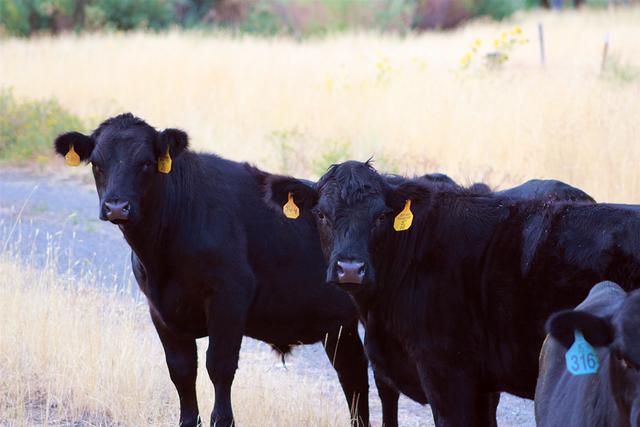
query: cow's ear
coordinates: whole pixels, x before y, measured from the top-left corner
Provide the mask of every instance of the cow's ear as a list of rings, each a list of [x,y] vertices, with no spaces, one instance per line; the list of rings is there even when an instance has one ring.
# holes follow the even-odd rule
[[[305,182],[292,177],[266,174],[262,177],[262,182],[264,189],[266,203],[278,210],[283,211],[283,207],[288,204],[292,207],[291,202],[302,211],[311,209],[316,205],[319,197],[317,190],[314,188],[314,184],[310,182]]]
[[[614,328],[608,320],[602,318],[587,312],[578,310],[565,310],[557,313],[551,316],[547,322],[546,328],[548,333],[558,341],[565,347],[568,348],[573,344],[575,336],[574,333],[577,330],[581,331],[586,340],[593,346],[598,347],[610,345],[614,338]]]
[[[54,148],[57,154],[67,159],[67,163],[71,165],[75,166],[78,164],[73,161],[87,161],[90,157],[95,145],[94,139],[81,133],[75,131],[62,134],[57,137],[54,142]]]
[[[409,200],[413,203],[417,203],[429,198],[430,192],[430,188],[425,183],[421,183],[419,180],[408,180],[395,186],[391,186],[386,190],[385,199],[386,204],[393,209],[398,210],[402,209],[405,205],[407,200]]]
[[[166,156],[168,152],[170,157],[175,159],[178,156],[188,147],[188,134],[180,129],[168,128],[159,133],[156,148],[156,152],[159,157]]]

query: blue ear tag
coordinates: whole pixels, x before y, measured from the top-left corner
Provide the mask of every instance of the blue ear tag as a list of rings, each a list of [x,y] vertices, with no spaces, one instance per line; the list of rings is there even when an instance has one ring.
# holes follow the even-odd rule
[[[585,339],[581,331],[577,330],[575,332],[575,341],[566,353],[565,358],[567,370],[573,375],[582,375],[595,374],[599,367],[599,361],[596,353],[594,349]]]

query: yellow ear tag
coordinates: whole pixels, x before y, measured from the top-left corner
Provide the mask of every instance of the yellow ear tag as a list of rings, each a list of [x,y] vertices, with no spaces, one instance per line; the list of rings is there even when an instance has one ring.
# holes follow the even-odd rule
[[[411,227],[413,218],[413,214],[410,209],[411,204],[411,200],[406,200],[405,206],[403,210],[395,217],[393,226],[395,231],[403,231],[407,230]]]
[[[170,173],[172,165],[172,160],[170,156],[169,150],[169,146],[167,146],[167,148],[166,153],[162,156],[158,158],[158,163],[157,167],[159,172],[167,174]]]
[[[73,144],[71,144],[69,149],[66,155],[65,156],[65,162],[68,166],[72,166],[74,167],[79,165],[80,163],[80,156],[75,152]]]
[[[283,212],[286,217],[290,219],[295,219],[299,217],[299,209],[297,205],[295,203],[293,199],[293,195],[290,191],[288,194],[288,199],[287,203],[283,206]]]

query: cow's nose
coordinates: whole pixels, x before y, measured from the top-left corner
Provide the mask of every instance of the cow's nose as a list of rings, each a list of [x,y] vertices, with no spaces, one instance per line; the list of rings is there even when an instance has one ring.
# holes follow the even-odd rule
[[[345,283],[354,284],[362,284],[365,273],[365,266],[364,262],[352,261],[337,261],[336,265],[336,269],[339,283],[347,284]]]
[[[128,220],[130,209],[130,203],[127,201],[116,201],[112,202],[104,202],[104,212],[107,220],[112,221],[124,221]]]

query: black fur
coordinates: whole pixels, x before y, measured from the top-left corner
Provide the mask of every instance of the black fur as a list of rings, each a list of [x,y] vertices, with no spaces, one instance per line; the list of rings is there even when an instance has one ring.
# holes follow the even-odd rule
[[[294,178],[289,178],[275,175],[263,174],[263,178],[260,182],[265,188],[269,189],[267,195],[270,199],[274,200],[276,209],[281,211],[282,207],[288,200],[288,194],[291,193],[295,203],[303,210],[308,210],[317,203],[317,193],[313,190],[311,186],[298,186],[300,181]],[[255,171],[256,175],[261,173],[259,171]]]
[[[609,323],[599,317],[583,311],[577,310],[566,310],[557,313],[551,316],[547,323],[546,329],[548,334],[552,336],[561,344],[566,348],[570,347],[574,341],[574,331],[580,330],[588,342],[594,346],[607,346],[613,339],[614,331]]]
[[[64,157],[69,151],[71,145],[74,145],[74,150],[79,156],[82,161],[86,161],[88,160],[95,145],[95,141],[90,137],[78,132],[69,132],[58,136],[54,142],[54,150],[60,155]]]
[[[358,314],[348,295],[323,283],[326,268],[319,246],[316,226],[307,213],[294,223],[263,205],[261,188],[255,179],[256,169],[212,155],[196,154],[188,150],[188,137],[182,130],[170,129],[160,132],[129,113],[108,119],[97,128],[90,137],[75,133],[63,135],[56,140],[56,150],[63,156],[65,144],[72,140],[77,143],[85,160],[91,160],[100,202],[100,216],[106,219],[105,202],[129,204],[128,220],[118,220],[119,227],[132,250],[132,267],[138,283],[148,300],[151,316],[164,348],[170,375],[180,397],[180,422],[182,426],[195,426],[199,419],[195,388],[197,361],[195,338],[209,336],[206,367],[215,387],[215,403],[210,425],[228,426],[233,422],[230,394],[243,334],[264,341],[284,356],[294,345],[324,342],[327,354],[336,370],[349,405],[353,405],[352,422],[366,425],[369,419],[367,363],[357,331]],[[174,166],[168,175],[157,171],[158,157],[165,154],[168,145]]]
[[[579,189],[563,182],[556,180],[547,180],[533,179],[513,188],[496,192],[496,195],[504,197],[515,198],[538,199],[556,201],[578,201],[594,203],[596,202],[590,195]]]
[[[490,187],[486,184],[482,183],[473,183],[469,188],[470,191],[477,194],[484,195],[492,193],[492,191]]]
[[[188,136],[184,131],[177,129],[170,128],[164,130],[160,133],[156,147],[156,155],[161,156],[167,152],[167,147],[169,147],[169,153],[172,158],[176,157],[188,148]]]
[[[455,181],[447,175],[442,173],[432,173],[424,175],[423,176],[422,178],[430,182],[438,183],[442,183],[452,185],[456,185]]]
[[[457,186],[432,184],[421,178],[391,185],[368,164],[346,162],[331,169],[317,184],[318,202],[311,211],[323,213],[317,219],[323,250],[328,262],[327,281],[337,284],[336,263],[343,260],[358,261],[365,266],[363,284],[344,286],[353,296],[366,323],[366,350],[375,370],[400,391],[418,401],[430,401],[438,425],[495,425],[496,392],[506,391],[522,397],[533,398],[538,370],[537,358],[545,333],[545,321],[555,311],[575,307],[586,295],[593,284],[605,279],[617,280],[626,289],[636,288],[640,280],[640,207],[542,199],[536,196],[533,200],[497,194],[480,194]],[[409,230],[396,232],[391,225],[407,199],[412,200],[413,224]]]

